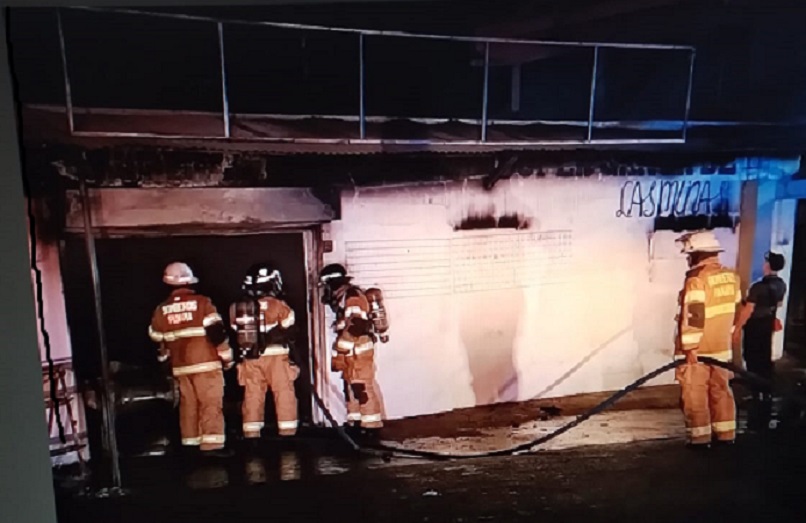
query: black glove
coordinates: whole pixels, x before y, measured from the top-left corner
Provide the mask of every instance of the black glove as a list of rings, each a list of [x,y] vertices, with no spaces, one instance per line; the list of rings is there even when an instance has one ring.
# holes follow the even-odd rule
[[[205,327],[205,332],[209,340],[213,345],[217,346],[227,341],[228,337],[227,331],[225,326],[221,323],[216,323],[208,327]]]

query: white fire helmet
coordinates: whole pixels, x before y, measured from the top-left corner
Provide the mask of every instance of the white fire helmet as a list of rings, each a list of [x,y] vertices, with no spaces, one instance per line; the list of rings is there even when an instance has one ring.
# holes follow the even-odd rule
[[[682,244],[682,248],[681,253],[688,254],[699,252],[706,253],[717,253],[725,251],[712,231],[704,230],[685,234],[676,241]]]
[[[187,264],[180,262],[175,262],[170,264],[165,268],[163,278],[164,283],[173,286],[180,286],[197,283],[198,279],[194,275],[191,269]]]

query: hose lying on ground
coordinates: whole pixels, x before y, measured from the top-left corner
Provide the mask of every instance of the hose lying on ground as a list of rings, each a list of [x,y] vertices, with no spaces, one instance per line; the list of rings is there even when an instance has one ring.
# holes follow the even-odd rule
[[[351,438],[337,422],[313,388],[315,401],[333,427],[337,430],[339,436],[347,442],[354,451],[368,455],[388,457],[395,455],[399,457],[416,458],[435,460],[446,460],[506,456],[526,452],[567,432],[595,415],[604,411],[628,394],[658,376],[679,366],[687,364],[685,360],[675,360],[649,373],[613,394],[609,398],[580,415],[570,422],[551,433],[512,447],[491,451],[461,454],[454,454],[403,448],[379,443],[373,443],[361,445]],[[720,361],[701,355],[699,362],[707,365],[720,367],[749,379],[751,383],[762,386],[771,387],[772,383],[768,380],[730,363]],[[787,397],[806,407],[806,399],[797,396],[787,395]]]

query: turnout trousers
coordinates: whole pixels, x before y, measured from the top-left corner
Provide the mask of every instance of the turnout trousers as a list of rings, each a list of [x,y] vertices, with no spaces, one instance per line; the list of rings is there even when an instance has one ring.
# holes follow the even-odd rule
[[[175,376],[179,386],[180,394],[179,415],[182,444],[186,446],[199,446],[202,451],[216,450],[224,447],[225,441],[225,425],[223,411],[224,377],[221,370]]]
[[[343,374],[346,384],[347,421],[356,424],[360,423],[361,427],[369,429],[377,429],[383,427],[381,406],[375,385],[375,373],[374,348],[354,355],[345,356],[346,369]]]
[[[291,365],[288,355],[264,355],[259,358],[246,360],[238,365],[238,378],[239,384],[246,388],[242,406],[243,426],[244,438],[258,438],[264,425],[265,400],[268,388],[272,390],[276,411],[276,417],[279,435],[284,436],[292,436],[296,434],[298,426],[297,401],[294,385],[294,381],[298,378],[300,371],[298,367]]]
[[[733,394],[729,382],[732,377],[732,372],[718,367],[712,367],[702,363],[686,364],[676,369],[676,379],[681,385],[681,405],[687,429],[687,438],[690,444],[708,444],[715,438],[721,441],[731,441],[735,440],[736,424],[736,408]]]

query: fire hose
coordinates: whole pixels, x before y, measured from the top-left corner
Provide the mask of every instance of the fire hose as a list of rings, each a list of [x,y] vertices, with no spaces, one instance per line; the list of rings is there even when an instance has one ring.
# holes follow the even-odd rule
[[[443,460],[470,459],[514,455],[527,452],[554,439],[578,426],[593,416],[606,410],[622,398],[658,376],[688,363],[684,360],[675,360],[647,374],[613,394],[608,398],[551,433],[529,441],[507,448],[483,452],[455,454],[412,449],[378,443],[358,444],[337,422],[313,387],[315,401],[329,422],[336,430],[338,434],[354,451],[362,454],[387,458],[394,456],[414,459]],[[720,361],[701,355],[697,361],[707,365],[723,368],[746,378],[752,383],[771,388],[773,384],[769,380],[729,363]],[[806,399],[792,394],[783,395],[805,407]]]

